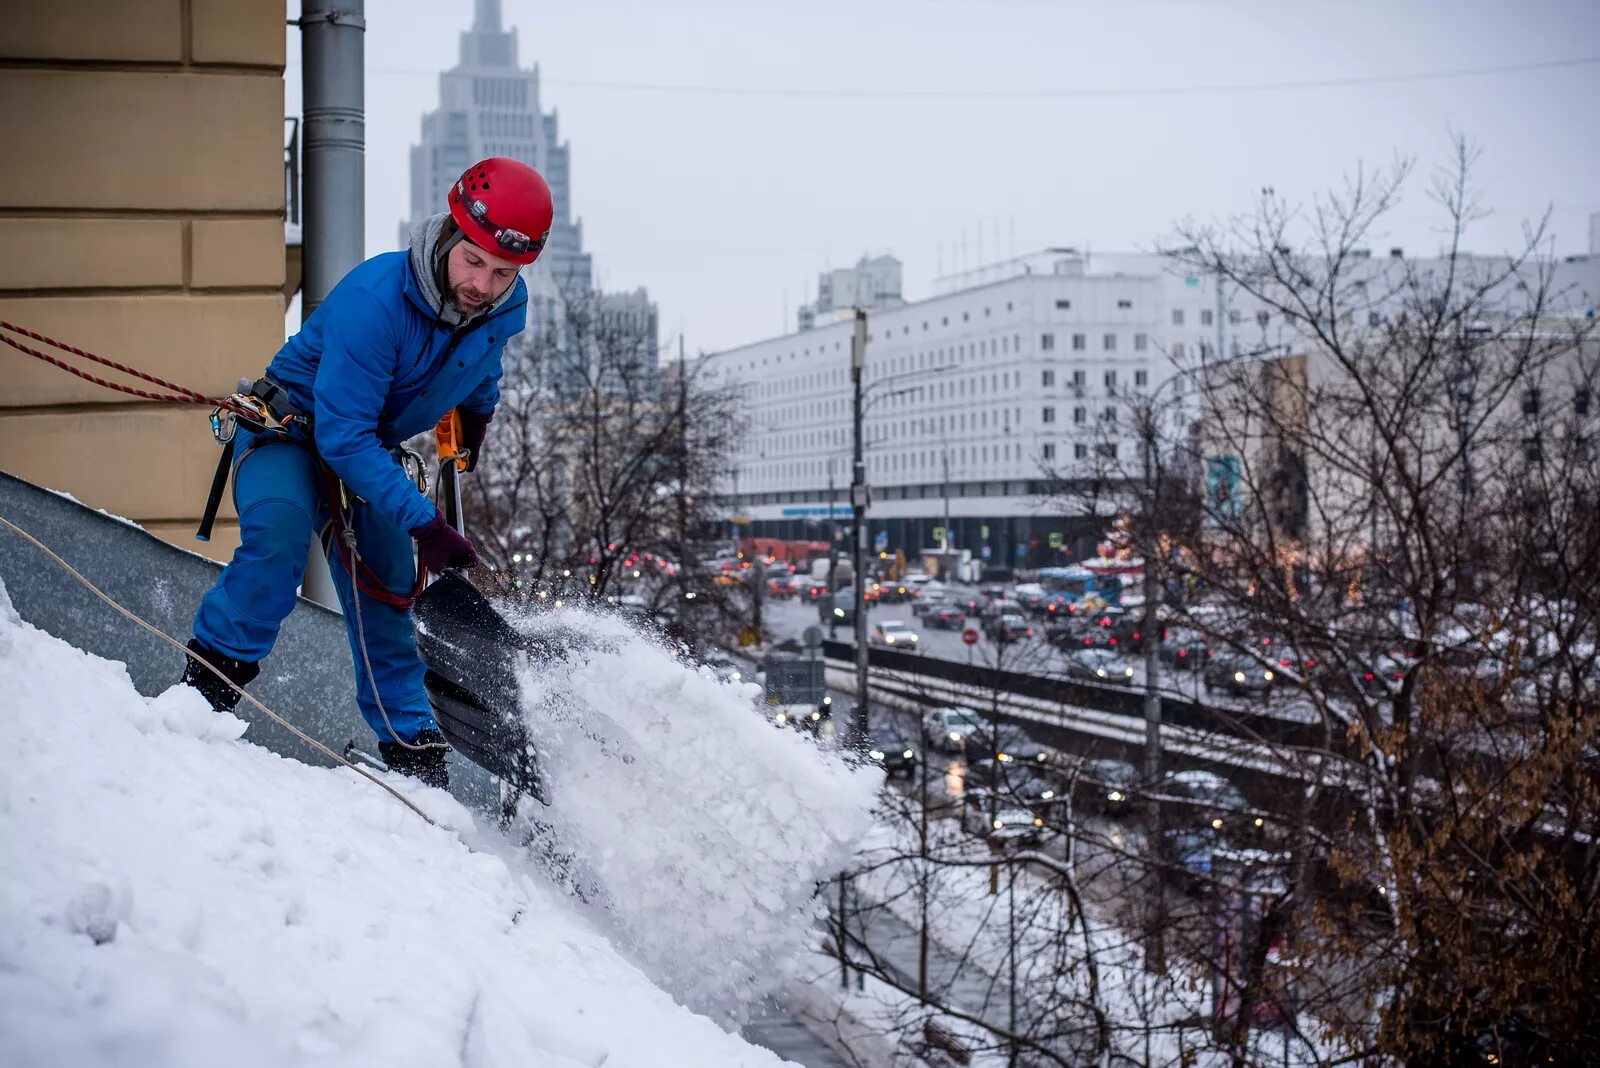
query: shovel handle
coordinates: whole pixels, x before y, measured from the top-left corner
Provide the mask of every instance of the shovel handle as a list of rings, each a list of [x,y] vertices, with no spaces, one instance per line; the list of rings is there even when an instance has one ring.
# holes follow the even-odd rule
[[[436,424],[435,433],[440,463],[440,483],[443,499],[442,509],[447,522],[459,532],[463,532],[464,520],[462,512],[460,474],[465,470],[468,458],[461,448],[461,423],[457,409],[452,409]]]

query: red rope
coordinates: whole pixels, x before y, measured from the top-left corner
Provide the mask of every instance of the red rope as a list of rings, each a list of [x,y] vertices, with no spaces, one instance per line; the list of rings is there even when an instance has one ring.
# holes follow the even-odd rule
[[[0,333],[0,342],[88,381],[106,388],[144,399],[172,403],[187,403],[212,407],[221,406],[233,410],[224,398],[212,398],[183,386],[83,350],[1,319],[0,328],[29,338],[171,391],[164,394],[151,392],[97,377],[63,360],[23,344]]]

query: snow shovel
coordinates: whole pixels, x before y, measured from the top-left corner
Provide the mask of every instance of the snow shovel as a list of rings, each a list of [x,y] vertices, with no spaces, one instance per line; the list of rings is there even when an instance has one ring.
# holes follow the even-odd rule
[[[550,804],[535,752],[522,719],[517,671],[524,657],[546,660],[560,656],[561,650],[519,633],[459,571],[442,574],[422,591],[413,605],[419,654],[427,669],[424,684],[441,731],[459,754],[503,781],[514,794],[528,794]],[[452,410],[438,426],[441,488],[447,520],[460,531],[462,524],[459,473],[465,461],[457,457],[458,417]]]

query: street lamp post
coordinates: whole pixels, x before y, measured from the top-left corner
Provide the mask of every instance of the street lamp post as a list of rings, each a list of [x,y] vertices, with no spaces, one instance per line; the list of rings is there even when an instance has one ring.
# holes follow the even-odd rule
[[[861,750],[867,744],[868,726],[868,658],[865,601],[865,563],[868,532],[865,517],[868,502],[863,441],[864,391],[863,384],[867,330],[867,312],[857,307],[854,313],[854,329],[851,354],[853,457],[851,495],[853,534],[853,590],[856,686],[856,700],[851,715],[848,745]]]

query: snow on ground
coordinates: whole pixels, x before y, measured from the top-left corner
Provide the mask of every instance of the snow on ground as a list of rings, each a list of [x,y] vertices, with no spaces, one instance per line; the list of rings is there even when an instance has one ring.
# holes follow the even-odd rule
[[[281,758],[242,739],[243,721],[211,712],[197,694],[178,688],[151,700],[137,695],[122,666],[81,652],[21,622],[0,589],[0,705],[9,747],[0,777],[0,1063],[10,1066],[257,1066],[375,1064],[398,1066],[686,1066],[778,1064],[778,1059],[692,1014],[655,986],[542,876],[468,845],[481,836],[468,813],[445,793],[392,779],[445,826],[434,828],[349,769],[319,769]],[[722,922],[690,898],[675,903],[710,926]]]
[[[603,920],[652,978],[692,1007],[726,1020],[780,984],[805,951],[813,926],[826,912],[815,887],[847,866],[868,829],[883,777],[880,769],[854,769],[798,731],[777,729],[752,706],[758,689],[699,675],[668,648],[643,636],[620,619],[570,609],[532,615],[517,624],[532,633],[546,630],[568,636],[569,657],[546,665],[528,665],[522,680],[527,723],[548,777],[552,806],[534,813],[549,826],[547,849],[574,858],[572,880],[581,889],[597,889]]]

